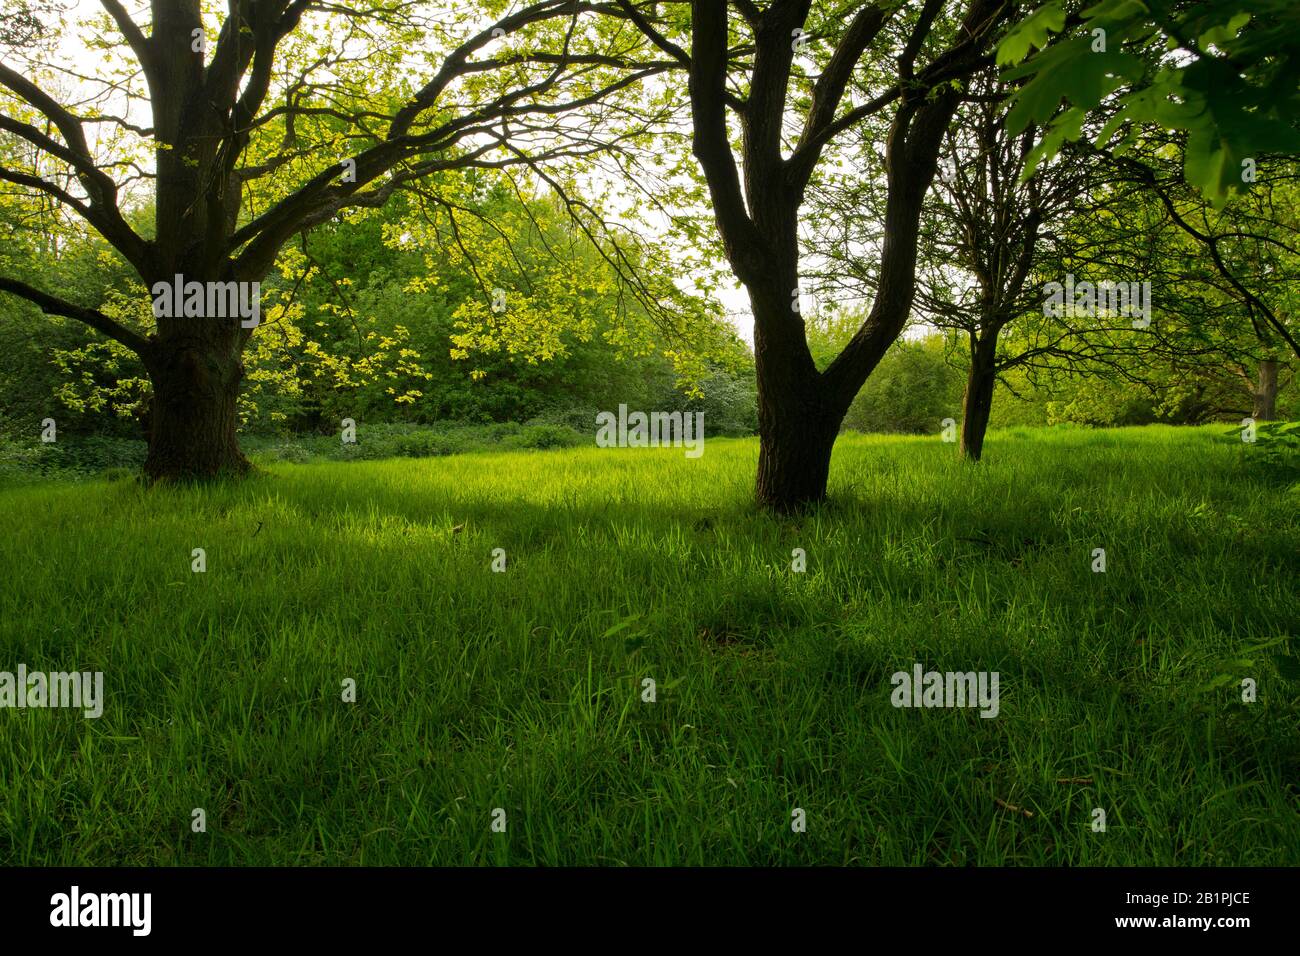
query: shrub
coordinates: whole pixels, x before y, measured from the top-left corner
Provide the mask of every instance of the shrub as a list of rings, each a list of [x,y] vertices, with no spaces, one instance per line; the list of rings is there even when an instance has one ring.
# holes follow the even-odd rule
[[[526,428],[514,441],[503,443],[508,447],[516,447],[526,449],[545,449],[571,447],[586,443],[582,435],[573,429],[562,425],[533,425]]]

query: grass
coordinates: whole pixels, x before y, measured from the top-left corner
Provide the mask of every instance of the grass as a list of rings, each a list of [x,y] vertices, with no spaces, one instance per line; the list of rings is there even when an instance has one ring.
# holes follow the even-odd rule
[[[131,482],[57,483],[0,490],[6,543],[0,556],[0,670],[103,670],[107,702],[97,721],[66,710],[0,709],[0,861],[9,864],[911,864],[1271,865],[1300,863],[1300,691],[1262,644],[1297,633],[1297,490],[1253,468],[1223,429],[1150,428],[1103,432],[1022,429],[991,435],[982,465],[966,467],[937,439],[842,437],[832,467],[832,504],[800,520],[760,516],[749,503],[757,450],[754,440],[711,440],[698,461],[671,450],[589,448],[350,463],[276,464],[243,485],[146,491]],[[1001,713],[985,720],[973,709],[894,709],[890,676],[919,662],[928,670],[997,671]],[[1257,680],[1258,700],[1241,702],[1240,678]],[[191,572],[192,548],[206,549],[206,573]],[[792,548],[806,550],[807,572],[791,572]],[[807,832],[791,832],[794,807],[806,811]],[[1106,549],[1106,573],[1092,572],[1094,548]],[[492,572],[493,548],[505,549],[507,570]],[[493,809],[506,810],[506,832],[492,832]],[[206,811],[206,832],[191,831],[193,809]],[[643,679],[656,681],[656,702],[642,702]],[[1093,832],[1094,807],[1106,811],[1106,832]],[[356,680],[357,702],[342,700],[347,678]]]

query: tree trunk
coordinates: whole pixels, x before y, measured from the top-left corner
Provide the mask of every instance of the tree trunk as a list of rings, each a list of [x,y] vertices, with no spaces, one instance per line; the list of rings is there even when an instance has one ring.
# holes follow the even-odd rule
[[[1254,401],[1253,418],[1258,421],[1270,421],[1276,418],[1275,408],[1278,389],[1278,362],[1274,359],[1264,359],[1259,362],[1257,387],[1254,391]]]
[[[826,499],[830,460],[841,420],[815,405],[811,407],[796,396],[775,392],[770,385],[766,389],[760,378],[760,449],[757,478],[756,497],[761,506],[783,513],[797,512]]]
[[[960,441],[960,455],[968,461],[979,461],[990,416],[996,381],[995,351],[986,342],[980,341],[972,351],[971,364],[963,400],[963,416]]]
[[[196,480],[245,475],[251,467],[238,444],[236,404],[243,372],[238,346],[231,343],[193,340],[177,343],[158,342],[146,362],[154,390],[149,416],[149,446],[144,471],[148,480]]]
[[[755,282],[748,288],[755,319],[755,361],[757,378],[760,449],[755,495],[759,506],[781,513],[795,513],[826,498],[831,453],[845,410],[835,414],[807,346],[804,322],[796,310],[797,250],[791,245],[763,282]]]

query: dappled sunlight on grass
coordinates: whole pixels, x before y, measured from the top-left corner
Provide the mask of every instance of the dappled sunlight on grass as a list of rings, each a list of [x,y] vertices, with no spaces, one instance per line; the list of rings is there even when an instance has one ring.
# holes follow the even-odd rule
[[[1060,429],[991,434],[981,465],[965,465],[937,438],[844,436],[836,448],[829,504],[800,518],[774,519],[753,508],[754,440],[711,440],[698,461],[673,450],[570,449],[347,463],[278,464],[244,484],[147,490],[128,482],[33,486],[0,491],[8,531],[0,621],[4,660],[34,668],[104,670],[108,703],[99,721],[57,712],[0,712],[0,857],[18,863],[573,863],[604,859],[633,863],[1297,863],[1297,693],[1263,657],[1246,668],[1262,688],[1257,705],[1234,704],[1233,687],[1201,691],[1258,642],[1295,631],[1298,525],[1294,498],[1258,479],[1217,430],[1150,428],[1107,433]],[[906,710],[890,706],[890,675],[919,663],[942,670],[999,671],[1003,703],[995,720],[964,710]],[[517,820],[505,842],[489,843],[487,819],[496,806]],[[794,806],[808,811],[809,831],[793,840],[787,821]],[[189,810],[206,807],[210,833],[189,833]],[[1093,806],[1108,808],[1104,840],[1088,827]],[[996,799],[1035,809],[1033,820],[1004,813]],[[657,681],[656,703],[641,702],[644,678]],[[357,703],[341,701],[344,679],[356,679]],[[1093,549],[1106,549],[1106,573],[1092,572]],[[207,571],[191,571],[193,548],[204,548]],[[791,571],[793,549],[806,553],[807,571]],[[494,548],[505,551],[505,573],[493,573]],[[1087,789],[1055,781],[1091,777]]]

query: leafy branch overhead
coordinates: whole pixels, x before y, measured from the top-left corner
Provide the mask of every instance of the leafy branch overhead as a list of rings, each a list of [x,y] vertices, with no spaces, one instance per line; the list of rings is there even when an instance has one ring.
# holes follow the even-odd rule
[[[1103,113],[1107,122],[1089,136],[1098,145],[1126,149],[1141,129],[1155,126],[1186,132],[1185,179],[1217,206],[1248,186],[1257,163],[1267,154],[1300,152],[1300,7],[1291,0],[1212,0],[1192,5],[1164,0],[1105,0],[1073,14],[1064,0],[1053,0],[1040,6],[1009,30],[998,48],[997,64],[1008,67],[1002,78],[1020,84],[1006,121],[1013,134],[1036,124],[1045,128],[1026,175],[1084,133],[1085,120],[1093,113]]]

